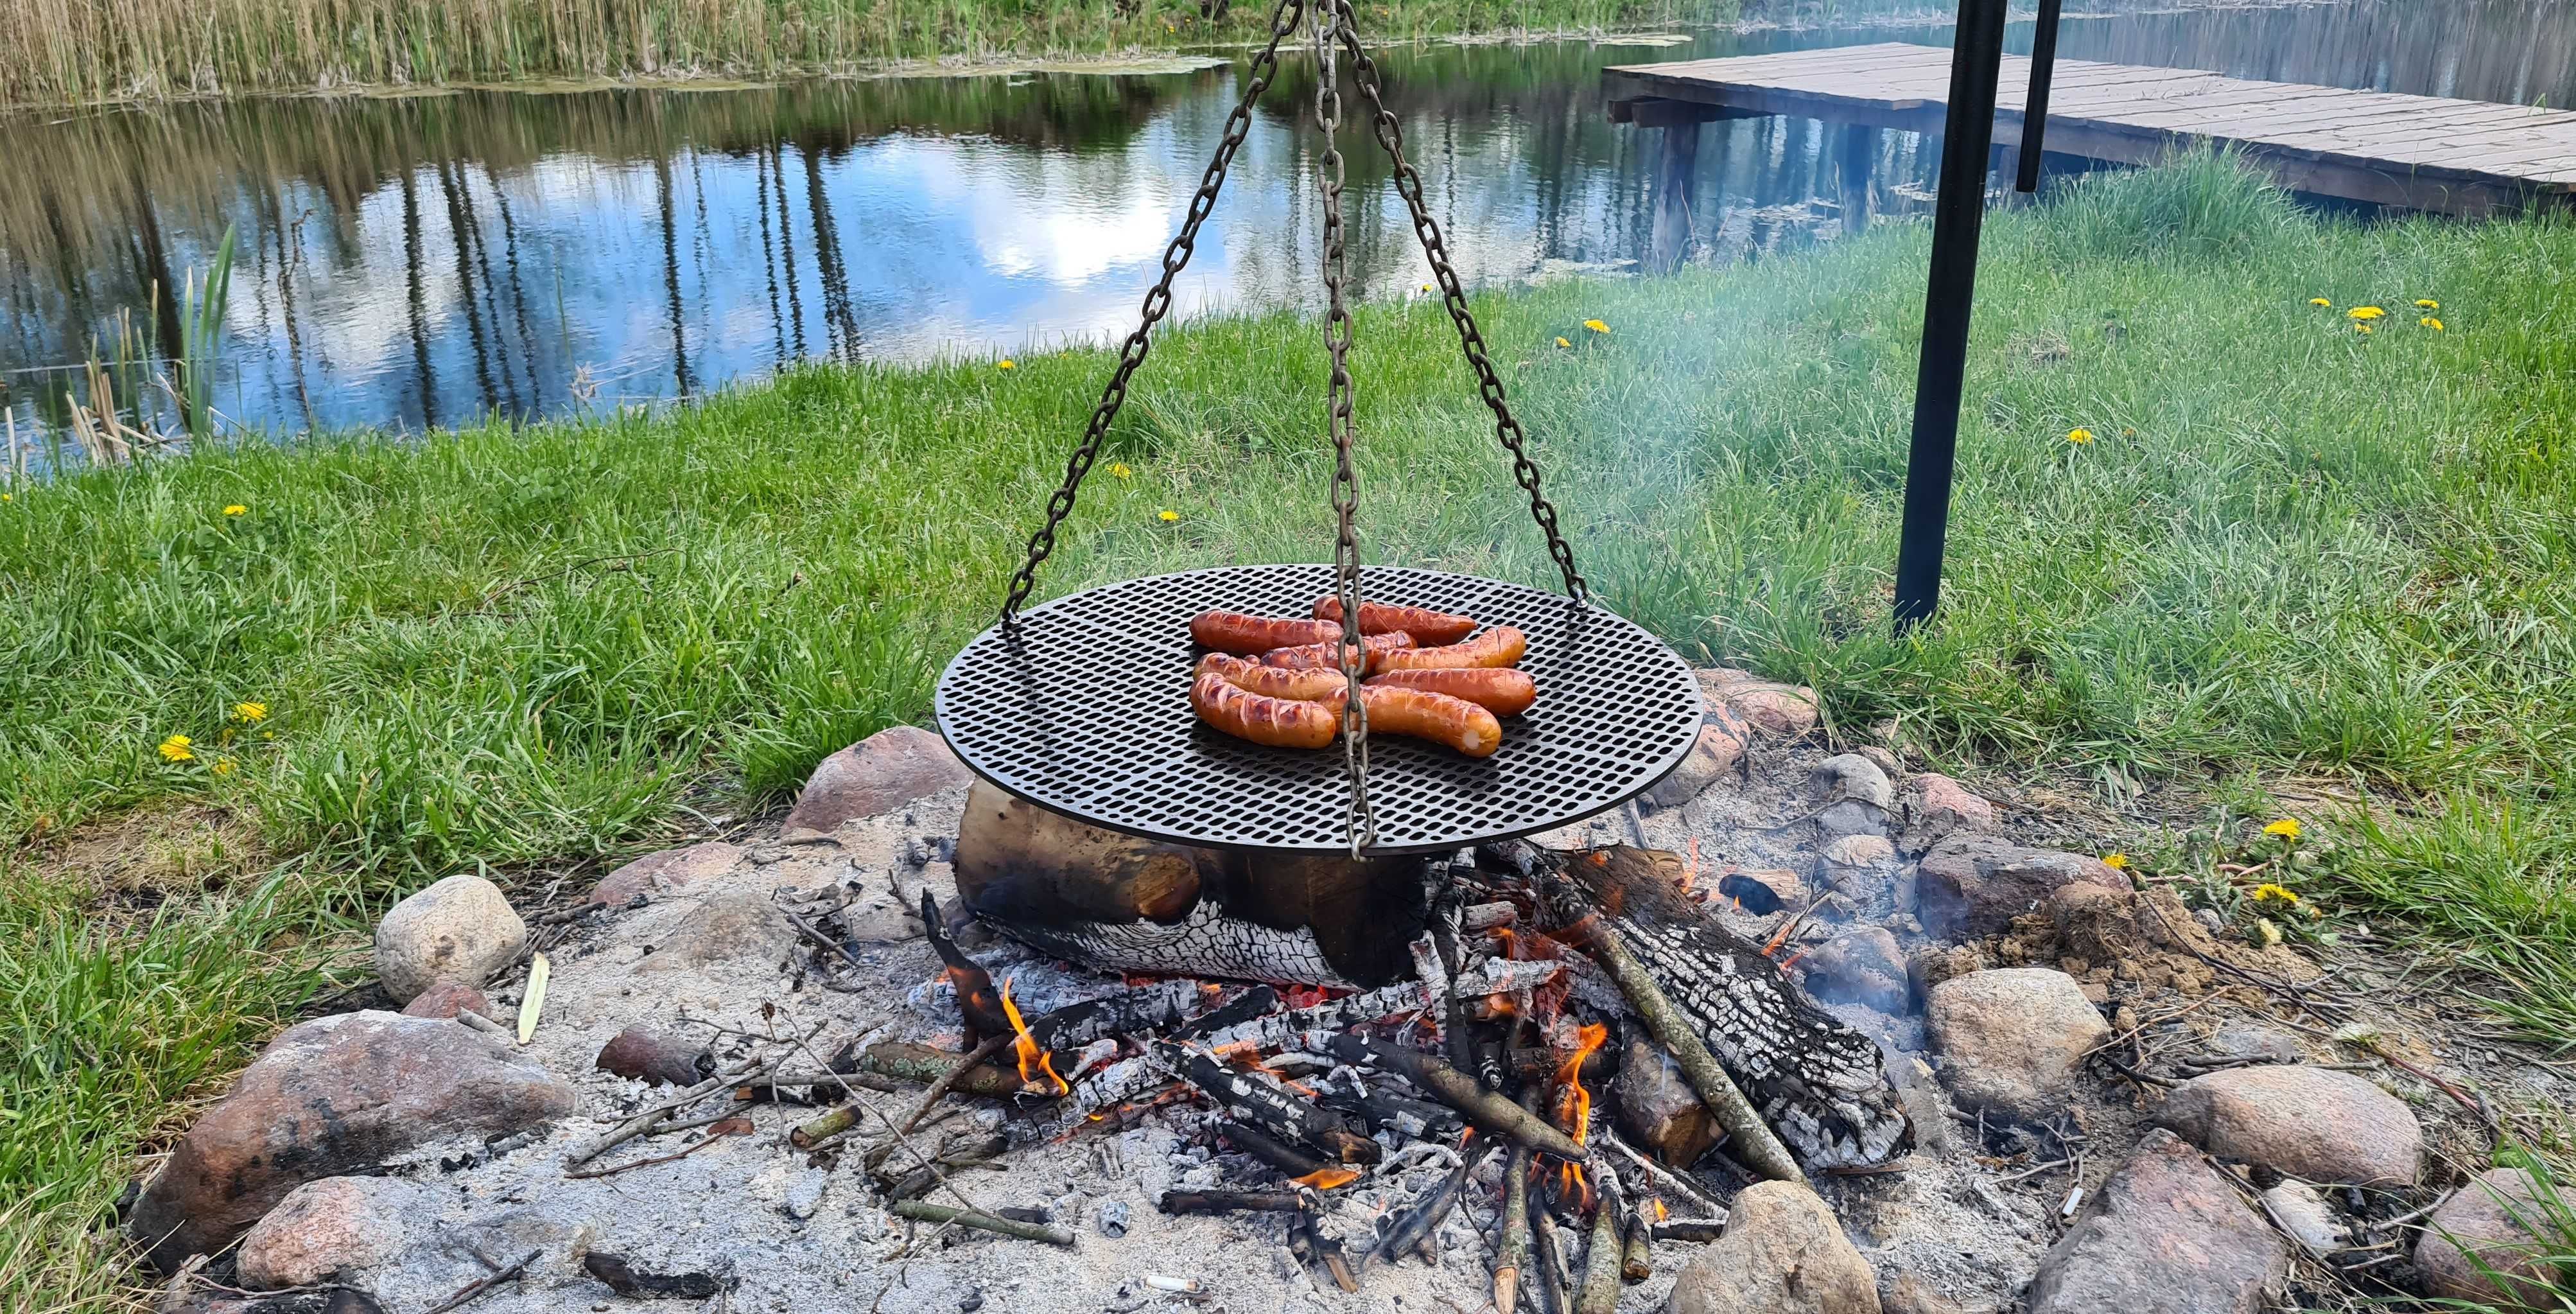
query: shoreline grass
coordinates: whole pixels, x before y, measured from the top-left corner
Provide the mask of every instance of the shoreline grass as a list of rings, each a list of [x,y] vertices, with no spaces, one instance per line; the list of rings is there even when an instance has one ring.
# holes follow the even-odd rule
[[[1813,683],[1839,726],[1895,718],[1937,759],[2120,798],[2145,783],[2330,776],[2365,792],[2377,818],[2314,816],[2352,856],[2302,891],[2340,908],[2387,909],[2497,979],[2517,1022],[2540,1035],[2576,1027],[2576,515],[2576,221],[2318,220],[2220,159],[2087,179],[2046,205],[1990,218],[1971,356],[1944,616],[1912,639],[1890,638],[1887,617],[1928,231],[1912,224],[1755,266],[1480,297],[1478,311],[1595,591],[1688,654]],[[664,416],[212,448],[16,491],[0,521],[0,973],[12,1119],[0,1125],[0,1303],[39,1309],[12,1253],[105,1301],[116,1270],[63,1231],[95,1220],[172,1101],[208,1089],[325,977],[321,947],[402,891],[458,869],[558,874],[654,846],[682,816],[779,800],[821,756],[889,723],[921,719],[941,661],[988,621],[1110,361],[1092,350],[915,368],[813,367]],[[1201,319],[1163,335],[1042,580],[1042,593],[1195,564],[1320,558],[1331,539],[1315,325],[1274,315]],[[1366,555],[1545,584],[1551,573],[1436,304],[1365,306],[1356,323]],[[240,828],[234,857],[153,876],[151,920],[120,924],[62,839],[186,809]],[[100,1054],[121,1056],[70,1091],[63,1080]],[[2347,308],[2387,308],[2363,335]]]

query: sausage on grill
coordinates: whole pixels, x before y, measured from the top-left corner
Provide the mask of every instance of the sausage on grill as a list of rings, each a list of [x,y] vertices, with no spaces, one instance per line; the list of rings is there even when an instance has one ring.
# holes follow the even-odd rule
[[[1401,631],[1411,634],[1422,645],[1445,645],[1463,640],[1476,629],[1477,622],[1471,617],[1434,611],[1423,608],[1383,604],[1364,600],[1360,607],[1360,630],[1365,635]],[[1339,623],[1343,617],[1340,598],[1327,594],[1314,604],[1313,615],[1319,619]]]
[[[1272,747],[1314,749],[1329,746],[1339,729],[1339,716],[1324,703],[1268,697],[1239,688],[1216,673],[1200,674],[1192,688],[1191,703],[1200,719],[1219,730],[1239,738]]]
[[[1203,647],[1236,654],[1257,654],[1288,646],[1331,642],[1343,634],[1340,623],[1306,619],[1260,617],[1238,612],[1211,610],[1195,616],[1189,624],[1193,641]]]
[[[1320,668],[1339,670],[1340,627],[1334,623],[1332,639],[1325,641],[1267,651],[1261,659],[1266,665],[1296,669]],[[1391,651],[1416,647],[1413,635],[1400,632],[1366,636],[1362,641],[1367,663],[1364,673],[1371,673],[1385,668],[1385,659]]]
[[[1513,666],[1525,653],[1527,645],[1524,633],[1513,626],[1504,625],[1493,628],[1471,640],[1449,646],[1421,648],[1405,645],[1409,651],[1387,653],[1372,669],[1389,671],[1400,670],[1497,668]]]
[[[1501,728],[1493,712],[1462,699],[1427,690],[1385,685],[1364,685],[1362,691],[1370,732],[1399,734],[1431,740],[1474,759],[1492,755],[1501,744]],[[1338,696],[1316,703],[1338,723],[1343,698]]]
[[[1500,716],[1524,713],[1538,698],[1534,680],[1526,672],[1504,668],[1429,668],[1390,671],[1367,679],[1370,686],[1421,689],[1469,701]]]
[[[1241,689],[1269,697],[1310,701],[1329,697],[1346,689],[1348,680],[1339,670],[1327,667],[1291,668],[1266,665],[1256,660],[1219,653],[1210,653],[1203,657],[1195,672],[1200,676],[1214,674]]]

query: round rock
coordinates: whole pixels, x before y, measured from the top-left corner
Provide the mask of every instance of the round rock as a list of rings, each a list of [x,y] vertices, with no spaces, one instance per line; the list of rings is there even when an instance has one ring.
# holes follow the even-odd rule
[[[1677,808],[1693,799],[1722,776],[1738,768],[1752,733],[1742,720],[1722,707],[1711,709],[1693,747],[1675,771],[1647,793],[1646,801],[1659,809]]]
[[[1812,1190],[1794,1183],[1765,1181],[1746,1188],[1733,1203],[1721,1238],[1701,1249],[1677,1276],[1666,1306],[1667,1314],[1882,1314],[1874,1272],[1844,1235],[1836,1218]]]
[[[2077,981],[2063,972],[2042,968],[2010,968],[1970,972],[1931,987],[1925,1016],[1930,1034],[1943,1059],[1942,1078],[1961,1106],[2023,1116],[2039,1116],[2060,1107],[2071,1092],[2084,1055],[2110,1037],[2110,1029]]]
[[[622,865],[600,881],[587,897],[589,902],[622,907],[640,894],[674,891],[732,870],[746,857],[743,850],[732,843],[713,841],[652,853]]]
[[[442,978],[412,999],[400,1012],[405,1016],[453,1020],[460,1012],[469,1011],[498,1021],[501,1015],[479,989],[450,978]]]
[[[2414,1262],[2430,1296],[2511,1307],[2516,1300],[2537,1310],[2551,1307],[2550,1266],[2540,1261],[2548,1255],[2565,1253],[2554,1242],[2536,1237],[2530,1225],[2548,1217],[2541,1192],[2528,1170],[2507,1167],[2487,1170],[2443,1201],[2427,1221],[2414,1250]],[[2480,1271],[2479,1261],[2504,1280],[2499,1284]]]
[[[2254,1314],[2268,1307],[2263,1296],[2287,1275],[2289,1250],[2268,1224],[2245,1205],[2232,1185],[2187,1145],[2167,1131],[2151,1129],[2135,1153],[2101,1184],[2061,1240],[2045,1255],[2026,1294],[2028,1314],[2102,1314],[2107,1310],[2138,1314]]]
[[[313,1285],[336,1274],[367,1269],[397,1254],[407,1241],[403,1218],[429,1204],[424,1189],[405,1179],[373,1176],[345,1176],[314,1180],[297,1187],[248,1230],[237,1252],[238,1272],[244,1286],[267,1289]]]
[[[805,829],[830,833],[845,822],[889,813],[925,796],[969,782],[969,772],[938,735],[918,727],[901,725],[887,728],[824,759],[811,774],[794,807],[782,823],[782,833]]]
[[[1817,1000],[1832,1003],[1855,1003],[1892,1015],[1903,1015],[1911,997],[1907,962],[1892,933],[1883,927],[1869,926],[1846,932],[1809,951],[1804,960],[1807,972],[1805,987]]]
[[[2222,1070],[2196,1077],[2171,1092],[2155,1115],[2157,1122],[2214,1154],[2259,1164],[2308,1182],[2368,1186],[2401,1186],[2413,1183],[2422,1162],[2423,1138],[2419,1123],[2403,1102],[2355,1074],[2305,1066],[2269,1065]]]
[[[398,1002],[407,1003],[444,977],[477,988],[514,960],[527,943],[527,928],[497,885],[476,875],[458,874],[441,880],[399,902],[380,922],[375,933],[375,962],[386,991]]]

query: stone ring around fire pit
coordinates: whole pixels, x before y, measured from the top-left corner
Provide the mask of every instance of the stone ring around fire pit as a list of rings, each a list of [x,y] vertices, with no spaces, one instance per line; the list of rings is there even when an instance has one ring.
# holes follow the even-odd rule
[[[1347,786],[1341,752],[1273,749],[1230,738],[1205,727],[1190,710],[1191,617],[1209,608],[1301,617],[1333,584],[1329,564],[1222,567],[1130,580],[1058,599],[977,637],[950,663],[936,690],[938,729],[970,770],[1016,795],[1076,820],[1142,837],[1195,846],[1318,854],[1346,853]],[[1514,624],[1529,636],[1523,664],[1540,689],[1539,704],[1509,724],[1500,751],[1475,761],[1418,740],[1371,736],[1369,793],[1378,828],[1372,855],[1427,854],[1554,829],[1606,811],[1654,786],[1684,760],[1703,724],[1702,698],[1689,664],[1640,626],[1594,605],[1507,582],[1408,568],[1366,568],[1360,577],[1363,598],[1475,616],[1483,625]]]

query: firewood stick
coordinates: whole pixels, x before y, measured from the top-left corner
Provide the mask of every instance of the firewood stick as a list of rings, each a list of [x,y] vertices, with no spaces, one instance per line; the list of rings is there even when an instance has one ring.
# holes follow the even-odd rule
[[[1375,1164],[1383,1153],[1376,1142],[1354,1131],[1342,1114],[1288,1090],[1266,1074],[1230,1068],[1208,1050],[1156,1041],[1148,1049],[1156,1058],[1223,1107],[1235,1120],[1253,1125],[1280,1142],[1322,1150],[1341,1163]]]
[[[1477,1081],[1423,1052],[1351,1035],[1334,1036],[1330,1053],[1347,1062],[1371,1064],[1398,1073],[1419,1088],[1461,1112],[1479,1128],[1554,1157],[1579,1162],[1588,1157],[1584,1148],[1560,1131],[1497,1093],[1484,1090]]]
[[[657,1105],[640,1112],[611,1130],[575,1149],[566,1159],[566,1167],[576,1167],[621,1144],[654,1128],[669,1118],[672,1113],[727,1087],[772,1070],[786,1056],[783,1051],[772,1057],[743,1064],[697,1084]]]
[[[913,1200],[899,1200],[888,1206],[890,1212],[908,1219],[945,1225],[952,1224],[991,1232],[996,1234],[1069,1248],[1075,1246],[1075,1237],[1069,1231],[1043,1225],[1024,1222],[977,1211]]]
[[[1713,1218],[1674,1218],[1652,1225],[1649,1230],[1652,1237],[1657,1240],[1703,1243],[1714,1241],[1722,1234],[1726,1221],[1724,1216]]]
[[[1640,1282],[1652,1276],[1651,1239],[1643,1210],[1631,1212],[1625,1231],[1621,1272],[1622,1279],[1628,1283]]]
[[[1570,1267],[1563,1251],[1562,1240],[1552,1212],[1541,1198],[1532,1193],[1528,1198],[1532,1227],[1532,1246],[1539,1283],[1538,1288],[1544,1295],[1545,1314],[1574,1314]]]
[[[1165,1191],[1159,1206],[1162,1212],[1175,1215],[1220,1213],[1235,1211],[1270,1212],[1293,1212],[1301,1207],[1297,1195],[1286,1192],[1206,1191]]]
[[[1614,928],[1596,919],[1584,946],[1610,972],[1655,1039],[1671,1053],[1690,1085],[1722,1129],[1732,1136],[1737,1154],[1765,1178],[1806,1184],[1805,1176],[1782,1142],[1718,1064],[1694,1029],[1678,1016],[1669,1000],[1624,945]]]
[[[1616,1151],[1661,1184],[1722,1214],[1726,1211],[1724,1204],[1698,1184],[1664,1166],[1627,1144],[1614,1129],[1607,1129],[1598,1142]]]
[[[1314,1199],[1309,1192],[1301,1194],[1301,1204],[1293,1231],[1294,1240],[1324,1265],[1337,1286],[1346,1294],[1356,1293],[1360,1289],[1356,1274],[1342,1245],[1322,1231]]]
[[[1443,1178],[1418,1206],[1399,1218],[1395,1225],[1389,1228],[1376,1253],[1381,1262],[1392,1262],[1421,1246],[1432,1235],[1453,1207],[1470,1172],[1486,1156],[1480,1152],[1462,1158],[1456,1168]],[[1482,1149],[1489,1151],[1493,1143],[1489,1140]]]
[[[1291,1179],[1305,1179],[1323,1171],[1328,1165],[1276,1140],[1260,1128],[1243,1122],[1229,1120],[1218,1123],[1218,1131],[1239,1150],[1267,1164]]]
[[[1598,1184],[1599,1190],[1588,1246],[1585,1274],[1577,1308],[1578,1314],[1614,1314],[1622,1287],[1623,1248],[1616,1200],[1605,1184]]]
[[[430,1310],[427,1314],[444,1314],[476,1299],[502,1284],[520,1279],[530,1265],[543,1255],[543,1250],[533,1250],[524,1257],[513,1263],[469,1284]]]
[[[901,1131],[910,1132],[937,1102],[966,1079],[969,1073],[1015,1038],[1009,1032],[989,1037],[944,1072],[925,1093],[900,1125]],[[869,1054],[871,1060],[883,1046],[871,1046]],[[988,1069],[998,1078],[1001,1074],[999,1069]],[[888,1071],[885,1075],[903,1075]]]
[[[1507,1162],[1504,1200],[1501,1220],[1502,1230],[1493,1272],[1493,1299],[1497,1314],[1514,1314],[1521,1272],[1526,1265],[1529,1250],[1528,1185],[1533,1154],[1528,1146],[1516,1144]]]

